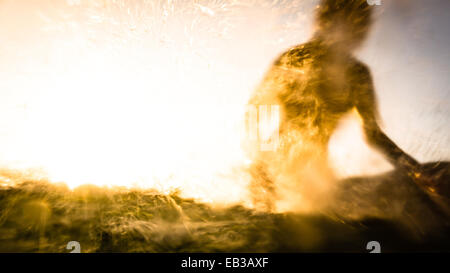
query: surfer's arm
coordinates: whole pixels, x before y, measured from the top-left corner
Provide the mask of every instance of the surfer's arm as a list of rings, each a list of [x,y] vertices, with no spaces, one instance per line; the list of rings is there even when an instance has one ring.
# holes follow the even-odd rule
[[[377,149],[386,155],[388,161],[397,168],[403,169],[409,173],[414,173],[418,171],[420,167],[420,163],[401,149],[382,131],[377,122],[378,111],[377,113],[375,94],[370,74],[367,68],[363,67],[363,71],[360,71],[359,78],[358,90],[354,100],[355,106],[363,121],[363,127],[366,138],[369,144]]]

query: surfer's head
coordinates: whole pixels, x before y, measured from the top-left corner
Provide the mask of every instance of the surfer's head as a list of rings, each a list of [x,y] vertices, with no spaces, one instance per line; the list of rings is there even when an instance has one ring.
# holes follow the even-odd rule
[[[328,44],[335,46],[342,47],[347,50],[351,50],[357,47],[363,42],[369,31],[372,20],[372,9],[366,0],[322,0],[319,7],[316,15],[317,35]]]

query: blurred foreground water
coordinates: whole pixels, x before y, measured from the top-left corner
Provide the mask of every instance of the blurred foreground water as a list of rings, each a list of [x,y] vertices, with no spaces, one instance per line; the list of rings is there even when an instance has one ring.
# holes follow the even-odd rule
[[[374,240],[380,242],[382,252],[411,251],[450,251],[450,218],[445,210],[445,197],[438,202],[413,184],[410,179],[394,172],[372,177],[353,178],[341,181],[332,208],[312,214],[285,213],[281,214],[258,212],[239,205],[228,207],[217,207],[182,198],[176,193],[166,195],[150,190],[134,190],[123,188],[103,188],[87,185],[71,190],[64,185],[51,183],[41,179],[34,180],[12,172],[2,174],[0,184],[0,252],[71,252],[65,248],[69,241],[80,241],[81,252],[330,252],[369,252],[365,248],[367,243]],[[439,178],[443,184],[448,185],[449,171],[448,163],[441,163],[438,168],[441,172]]]

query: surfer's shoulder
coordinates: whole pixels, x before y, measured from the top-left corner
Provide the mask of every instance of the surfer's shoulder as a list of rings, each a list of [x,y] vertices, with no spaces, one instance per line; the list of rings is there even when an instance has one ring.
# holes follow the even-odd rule
[[[306,42],[308,43],[301,44],[290,48],[279,56],[274,62],[274,66],[278,66],[291,67],[291,66],[300,67],[313,60],[314,58],[320,50],[316,44],[312,42]]]
[[[370,76],[370,70],[367,64],[353,57],[350,58],[350,63],[351,73],[361,76]]]

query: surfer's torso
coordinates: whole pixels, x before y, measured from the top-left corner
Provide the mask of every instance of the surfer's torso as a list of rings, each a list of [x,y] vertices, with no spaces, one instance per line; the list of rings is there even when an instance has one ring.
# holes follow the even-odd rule
[[[323,145],[327,143],[340,118],[354,106],[354,95],[358,87],[364,84],[364,76],[365,66],[350,55],[342,54],[331,50],[318,41],[314,41],[292,48],[283,54],[276,60],[252,98],[250,104],[260,105],[265,104],[280,104],[281,116],[280,131],[281,141],[286,141],[290,137],[284,138],[295,131],[295,135],[301,134],[303,139]]]

